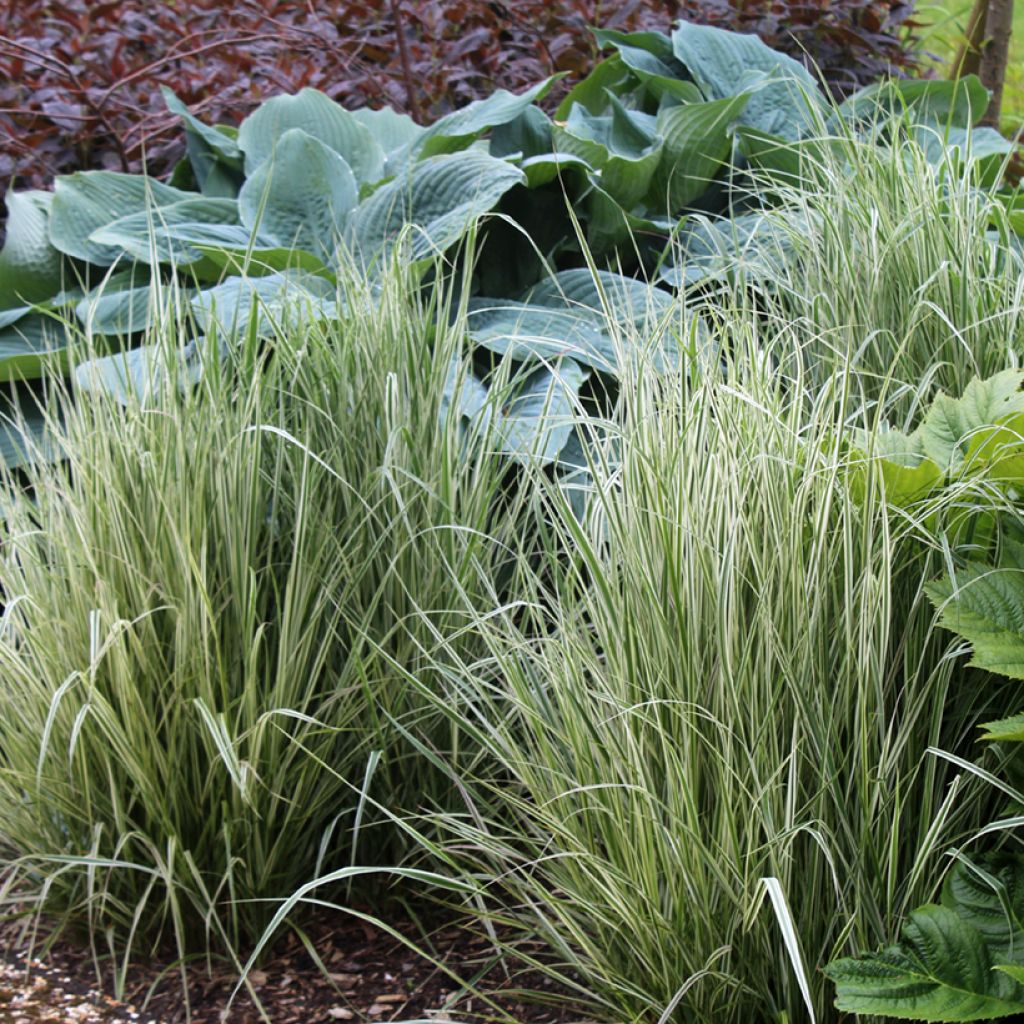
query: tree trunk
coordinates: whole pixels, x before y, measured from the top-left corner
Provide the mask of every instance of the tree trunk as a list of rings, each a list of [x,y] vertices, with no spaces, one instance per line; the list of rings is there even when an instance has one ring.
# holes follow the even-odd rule
[[[988,0],[984,42],[982,46],[979,74],[983,83],[991,92],[990,103],[981,123],[997,127],[1000,118],[1003,90],[1009,52],[1009,45],[1013,21],[1013,0]]]
[[[954,79],[971,74],[978,74],[980,69],[981,52],[985,40],[986,22],[990,0],[975,0],[969,15],[963,39],[951,64],[949,77]]]

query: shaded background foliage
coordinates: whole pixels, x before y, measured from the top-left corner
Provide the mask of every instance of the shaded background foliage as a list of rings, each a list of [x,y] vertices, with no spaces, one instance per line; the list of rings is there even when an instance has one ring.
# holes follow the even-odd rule
[[[154,175],[165,176],[184,150],[176,118],[167,114],[157,86],[168,85],[205,120],[235,124],[270,95],[312,86],[350,107],[391,105],[423,122],[501,87],[519,90],[554,72],[565,72],[569,80],[585,72],[598,55],[588,25],[630,30],[667,28],[678,17],[760,34],[768,44],[817,64],[835,92],[844,94],[890,68],[900,70],[914,66],[913,3],[885,0],[340,0],[322,6],[288,0],[241,0],[229,6],[218,0],[170,0],[159,4],[134,0],[6,0],[0,8],[0,193],[14,180],[19,188],[45,186],[55,175],[89,167],[137,171],[145,164]],[[548,98],[555,104],[568,86],[561,82]]]

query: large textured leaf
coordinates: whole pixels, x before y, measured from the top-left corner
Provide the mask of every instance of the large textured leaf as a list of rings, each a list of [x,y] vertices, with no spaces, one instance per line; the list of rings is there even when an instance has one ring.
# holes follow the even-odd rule
[[[352,112],[352,117],[367,128],[372,136],[384,152],[388,154],[414,143],[426,129],[419,125],[408,115],[399,113],[388,107],[378,109],[362,108]]]
[[[301,249],[329,262],[343,233],[350,213],[358,203],[359,187],[351,168],[337,152],[300,129],[291,129],[281,136],[272,154],[247,180],[241,190],[238,202],[243,225],[253,232],[258,230],[269,237],[279,246]]]
[[[0,330],[0,381],[29,380],[41,377],[48,367],[63,369],[67,364],[67,342],[65,329],[60,322],[41,314],[33,313],[13,325]]]
[[[468,151],[460,154],[430,158],[413,165],[395,179],[377,190],[356,209],[349,220],[348,240],[352,248],[367,265],[389,250],[407,225],[414,225],[411,242],[413,260],[427,259],[454,244],[477,218],[492,209],[499,199],[514,186],[525,182],[525,175],[511,164],[477,151]]]
[[[200,197],[192,197],[157,208],[136,212],[120,218],[94,231],[88,241],[113,249],[120,249],[139,262],[151,265],[166,264],[187,265],[196,261],[200,254],[184,241],[194,225],[239,225],[239,207],[235,199]]]
[[[788,226],[778,214],[749,213],[726,219],[692,218],[679,240],[672,248],[669,260],[661,268],[659,277],[674,287],[683,288],[709,280],[728,280],[739,278],[768,283],[785,274],[785,268],[795,257],[794,234],[801,226],[794,215],[789,215],[794,224]]]
[[[549,90],[555,78],[550,78],[520,94],[514,94],[500,88],[486,98],[472,102],[465,107],[441,118],[423,132],[412,145],[412,151],[416,158],[452,153],[466,149],[472,142],[489,130],[514,120]]]
[[[1005,562],[996,566],[972,561],[956,573],[955,579],[945,578],[928,585],[927,593],[940,612],[939,620],[942,625],[969,641],[974,649],[970,665],[1018,679],[1024,679],[1024,561],[1017,560],[1015,564]],[[1016,547],[1018,557],[1022,552]]]
[[[195,199],[196,195],[163,184],[147,176],[105,171],[85,171],[57,178],[49,219],[49,236],[53,245],[67,255],[102,266],[109,266],[125,254],[119,245],[106,245],[92,240],[93,233],[119,219],[134,214],[145,213],[186,200]]]
[[[687,69],[708,99],[725,99],[748,91],[752,94],[740,118],[742,123],[787,139],[796,139],[815,126],[815,108],[820,109],[823,102],[815,80],[803,65],[791,58],[768,47],[755,35],[742,34],[682,21],[672,34],[674,55]]]
[[[597,64],[589,74],[573,87],[557,108],[555,114],[556,121],[565,121],[575,106],[581,106],[593,115],[598,115],[607,110],[609,95],[620,93],[630,87],[635,81],[634,76],[619,54],[615,54],[607,59]]]
[[[184,388],[196,383],[201,377],[203,368],[198,346],[191,342],[184,350],[172,352],[161,346],[144,346],[82,363],[75,367],[74,380],[79,392],[108,395],[121,405],[128,406],[137,401],[144,403],[156,395],[167,380],[176,380],[179,387]]]
[[[602,47],[615,46],[623,62],[644,85],[655,100],[663,101],[666,97],[676,102],[689,103],[702,101],[703,97],[696,85],[687,78],[686,69],[674,55],[671,38],[659,32],[644,32],[626,33],[618,31],[597,29],[593,34]]]
[[[51,193],[39,191],[15,192],[9,191],[5,198],[7,208],[6,239],[0,254],[0,310],[9,310],[52,297],[61,287],[62,256],[50,242],[48,232],[48,216],[53,197]]]
[[[750,98],[749,94],[744,93],[721,100],[692,103],[666,108],[658,115],[657,130],[664,142],[664,152],[651,186],[648,202],[657,209],[663,208],[675,212],[689,205],[706,192],[711,182],[730,158],[732,150],[732,129],[734,121],[740,116]]]
[[[988,107],[989,93],[974,74],[953,81],[937,80],[888,79],[868,86],[847,99],[838,110],[844,118],[855,120],[873,120],[883,116],[906,113],[913,122],[953,128],[968,128],[977,123]]]
[[[167,86],[161,86],[161,92],[168,110],[180,117],[190,131],[196,134],[219,158],[232,167],[241,167],[243,154],[235,138],[218,129],[205,123],[191,113],[186,105]]]
[[[918,431],[923,453],[945,470],[953,473],[962,467],[969,446],[983,428],[996,425],[1009,416],[1024,412],[1024,392],[1020,389],[1024,378],[1024,371],[1010,369],[983,380],[974,379],[967,385],[961,398],[956,399],[941,393],[934,399]]]
[[[314,319],[331,319],[337,316],[334,286],[323,278],[298,271],[286,271],[257,278],[230,278],[222,284],[199,293],[192,301],[192,309],[201,328],[208,333],[216,332],[230,338],[252,329],[259,336],[272,336],[285,326]]]
[[[245,155],[245,173],[250,176],[272,153],[279,140],[291,129],[300,129],[343,157],[358,182],[369,184],[380,180],[384,176],[385,151],[365,124],[321,92],[306,87],[294,96],[276,96],[264,103],[244,120],[239,128],[238,145]]]
[[[22,468],[36,462],[50,462],[60,457],[60,443],[51,432],[51,425],[43,410],[45,403],[43,397],[23,386],[15,388],[5,388],[0,391],[0,463],[9,470]]]
[[[594,369],[613,374],[621,372],[623,356],[637,355],[628,348],[637,339],[651,336],[653,325],[676,305],[671,296],[638,280],[610,273],[579,269],[561,272],[528,292],[518,301],[479,298],[471,301],[468,316],[469,333],[476,344],[518,360],[537,358],[550,360],[565,356]],[[657,350],[649,353],[657,366],[674,365],[679,361],[674,340],[663,339]]]
[[[837,986],[836,1006],[843,1011],[921,1021],[983,1021],[1024,1014],[1024,989],[1005,972],[994,969],[997,963],[981,932],[950,907],[929,905],[912,912],[904,926],[901,944],[867,956],[837,960],[825,969]]]
[[[139,267],[111,275],[99,286],[88,294],[76,305],[75,312],[80,321],[95,334],[107,334],[121,336],[145,330],[155,321],[155,305],[157,297],[151,286],[148,270],[144,267]]]
[[[454,413],[467,421],[470,433],[497,452],[523,462],[534,462],[545,465],[554,462],[565,447],[574,428],[579,390],[588,372],[570,359],[551,366],[539,366],[520,375],[500,389],[490,389],[456,359],[451,365],[442,407],[444,416]]]

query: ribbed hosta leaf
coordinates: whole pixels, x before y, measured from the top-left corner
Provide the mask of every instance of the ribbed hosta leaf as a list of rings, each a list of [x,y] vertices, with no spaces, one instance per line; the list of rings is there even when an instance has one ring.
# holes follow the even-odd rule
[[[48,368],[64,369],[67,364],[67,341],[65,329],[60,322],[42,314],[32,313],[11,326],[0,329],[0,381],[29,380],[41,377]]]
[[[526,180],[524,174],[513,165],[478,151],[469,151],[461,154],[430,158],[415,164],[362,202],[349,219],[348,240],[351,247],[366,265],[390,251],[405,227],[412,224],[411,255],[414,260],[427,259],[443,251],[459,240],[476,219],[490,210],[507,191]]]
[[[135,260],[148,265],[168,264],[187,265],[196,261],[201,255],[183,240],[195,225],[239,226],[239,204],[233,199],[201,197],[194,196],[162,207],[136,212],[120,218],[94,231],[90,236],[90,241],[114,250],[121,249]]]
[[[325,261],[331,260],[351,212],[359,201],[359,187],[351,168],[337,152],[299,128],[282,134],[269,158],[255,170],[242,187],[238,202],[243,225],[252,232],[259,231],[279,246],[299,249],[310,253]]]
[[[469,368],[456,359],[451,365],[442,407],[443,415],[457,415],[466,421],[469,436],[488,446],[490,450],[524,462],[534,462],[544,465],[554,462],[565,447],[574,429],[579,390],[588,372],[572,360],[526,369],[502,388],[491,388],[474,376]]]
[[[61,255],[49,240],[48,227],[49,210],[53,199],[52,193],[37,191],[17,192],[9,191],[5,198],[7,213],[5,242],[0,254],[0,310],[25,309],[27,304],[50,298],[61,287],[62,267]]]
[[[85,171],[57,178],[49,221],[50,240],[56,248],[70,256],[102,266],[109,266],[124,256],[124,249],[119,245],[103,244],[92,239],[93,233],[128,215],[151,212],[185,200],[194,200],[196,195],[163,184],[145,175],[132,175],[106,171]]]
[[[720,100],[750,91],[751,96],[740,117],[743,124],[789,139],[797,138],[815,127],[814,109],[821,109],[823,102],[814,78],[801,63],[768,47],[756,35],[737,33],[684,21],[679,23],[672,36],[674,55],[687,69],[708,99]]]
[[[264,103],[244,120],[239,128],[238,145],[245,155],[245,174],[250,175],[272,155],[275,147],[285,134],[292,129],[300,129],[340,155],[345,160],[359,184],[376,182],[384,176],[385,152],[366,124],[322,93],[306,87],[294,96],[276,96]]]

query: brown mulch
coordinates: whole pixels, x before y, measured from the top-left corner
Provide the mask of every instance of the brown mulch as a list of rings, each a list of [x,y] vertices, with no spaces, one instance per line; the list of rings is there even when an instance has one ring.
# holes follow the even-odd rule
[[[101,991],[91,951],[66,941],[56,942],[43,958],[28,955],[22,930],[0,929],[0,1024],[243,1024],[334,1024],[342,1022],[456,1021],[460,1022],[511,1021],[521,1024],[574,1024],[587,1018],[574,1011],[546,979],[535,974],[507,977],[488,938],[453,925],[433,930],[427,938],[409,920],[394,926],[437,959],[476,990],[470,993],[435,964],[419,956],[389,934],[356,920],[337,917],[316,922],[306,932],[327,973],[326,977],[294,933],[288,935],[249,977],[266,1015],[262,1018],[250,995],[243,991],[227,1009],[238,976],[227,970],[209,969],[205,961],[186,967],[186,985],[179,970],[158,966],[131,969],[120,1002]],[[518,993],[522,988],[551,992],[552,1003],[525,1002]]]

